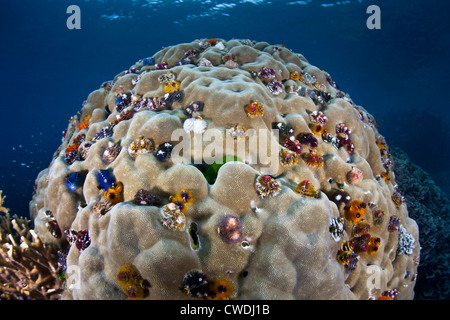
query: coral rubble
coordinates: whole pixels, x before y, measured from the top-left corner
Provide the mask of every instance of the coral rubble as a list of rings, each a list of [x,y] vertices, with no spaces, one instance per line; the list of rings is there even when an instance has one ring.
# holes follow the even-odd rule
[[[71,118],[61,144],[48,168],[42,171],[36,179],[36,191],[30,204],[36,232],[42,241],[61,249],[69,239],[66,267],[72,271],[67,278],[62,297],[66,299],[356,299],[412,299],[420,253],[419,233],[416,222],[410,218],[401,188],[396,184],[389,148],[370,114],[339,89],[328,73],[312,65],[301,55],[282,46],[247,40],[202,39],[163,48],[152,56],[138,61],[90,94],[78,114]],[[67,234],[67,239],[54,235]]]

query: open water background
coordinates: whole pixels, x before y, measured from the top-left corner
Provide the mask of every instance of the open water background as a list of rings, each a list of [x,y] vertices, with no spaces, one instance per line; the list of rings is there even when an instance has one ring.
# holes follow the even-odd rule
[[[67,126],[69,118],[81,109],[82,103],[91,92],[139,59],[150,56],[163,47],[202,38],[247,39],[284,45],[295,52],[302,53],[312,64],[328,71],[342,90],[349,93],[353,100],[374,115],[389,145],[399,147],[407,152],[412,161],[429,173],[441,188],[450,194],[449,135],[450,114],[447,85],[449,76],[450,28],[447,15],[450,11],[450,1],[428,0],[282,1],[239,0],[229,1],[154,1],[108,0],[98,1],[56,0],[3,0],[0,15],[0,105],[1,115],[0,138],[0,188],[7,197],[5,205],[14,214],[27,215],[36,175],[50,163],[53,153],[61,143],[62,133]],[[381,10],[381,30],[369,30],[366,25],[367,6],[377,4]],[[69,30],[66,26],[67,15],[66,10],[69,5],[79,5],[81,12],[81,30]]]

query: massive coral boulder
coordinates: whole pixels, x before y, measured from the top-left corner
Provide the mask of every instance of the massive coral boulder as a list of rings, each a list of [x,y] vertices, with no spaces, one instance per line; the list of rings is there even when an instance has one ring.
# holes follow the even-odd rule
[[[72,299],[212,299],[216,298],[249,299],[412,299],[420,249],[417,224],[411,218],[395,181],[389,149],[372,116],[337,87],[329,74],[283,46],[254,41],[209,39],[164,48],[153,56],[139,61],[89,95],[80,112],[71,118],[61,145],[49,167],[39,174],[30,208],[36,231],[42,240],[69,249],[66,262],[66,288],[63,298]],[[62,232],[54,232],[57,225]]]

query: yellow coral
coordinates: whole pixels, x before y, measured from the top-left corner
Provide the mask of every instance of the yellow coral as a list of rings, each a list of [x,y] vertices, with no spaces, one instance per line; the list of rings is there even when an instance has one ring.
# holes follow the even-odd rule
[[[315,123],[310,126],[311,128],[312,133],[319,135],[320,134],[326,134],[326,130],[324,126],[321,124]]]
[[[85,117],[83,122],[82,122],[78,125],[78,129],[81,130],[89,127],[89,119],[92,117],[89,115]]]
[[[342,265],[345,265],[349,263],[352,257],[353,251],[353,244],[349,241],[343,240],[341,244],[341,246],[337,254],[336,258],[338,262]]]
[[[306,154],[304,154],[303,158],[309,167],[323,167],[324,160],[323,155],[316,152],[312,150],[310,150],[310,152]]]
[[[208,290],[208,294],[206,298],[208,300],[228,300],[233,296],[234,290],[232,282],[224,278],[220,278],[210,282],[209,285]]]
[[[175,91],[179,91],[181,83],[178,81],[177,81],[174,80],[169,82],[164,85],[164,92],[166,93],[170,93]]]
[[[298,162],[298,156],[296,153],[289,150],[285,148],[283,148],[279,153],[280,161],[283,167],[291,167],[297,164]]]
[[[317,190],[314,187],[312,183],[307,180],[304,180],[298,184],[294,191],[298,194],[305,198],[318,198],[319,194]]]
[[[247,112],[248,117],[252,118],[261,117],[264,115],[265,111],[264,107],[262,104],[255,102],[253,102],[249,104],[245,107],[246,114]]]
[[[379,135],[377,138],[376,136],[376,143],[380,150],[382,151],[386,151],[387,149],[386,141],[385,143]]]
[[[133,299],[140,299],[145,298],[149,294],[148,289],[149,285],[148,281],[144,280],[137,269],[133,265],[129,264],[124,264],[119,270],[117,276],[118,281],[124,293],[129,297]]]
[[[354,200],[349,203],[344,209],[346,218],[355,224],[361,221],[364,216],[366,208],[366,204],[362,201],[358,200]]]
[[[123,183],[121,182],[115,182],[111,184],[111,186],[104,192],[104,196],[113,204],[117,204],[119,202],[123,201],[122,190],[123,192]]]
[[[170,197],[168,201],[175,203],[179,208],[181,212],[186,213],[187,208],[193,204],[194,200],[194,198],[191,192],[187,190],[184,189],[175,195]]]
[[[295,72],[291,72],[290,75],[290,79],[294,80],[298,80],[302,81],[303,78],[301,73],[297,71],[293,71]]]
[[[385,172],[381,172],[380,176],[384,179],[384,180],[387,185],[390,181],[390,178],[389,173]]]
[[[367,248],[367,252],[369,255],[373,255],[377,252],[381,242],[380,238],[376,237],[371,237],[368,243]]]

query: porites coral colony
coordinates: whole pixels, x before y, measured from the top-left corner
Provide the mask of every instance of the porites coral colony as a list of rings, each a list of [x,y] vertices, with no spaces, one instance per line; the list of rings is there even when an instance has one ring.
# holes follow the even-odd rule
[[[42,240],[68,250],[65,262],[67,269],[77,270],[76,279],[67,278],[63,299],[123,299],[130,298],[117,275],[123,266],[132,265],[139,279],[133,282],[133,292],[140,291],[141,278],[152,284],[148,294],[132,296],[147,299],[210,299],[219,297],[230,299],[376,299],[388,290],[398,290],[395,299],[413,299],[420,249],[417,224],[409,216],[403,201],[394,179],[380,179],[382,172],[392,172],[388,145],[379,146],[381,136],[370,114],[339,89],[328,73],[312,65],[302,56],[282,46],[247,40],[202,39],[164,48],[150,57],[140,60],[88,95],[79,113],[71,118],[61,144],[48,168],[39,174],[30,206],[37,232]],[[50,231],[48,212],[64,234],[82,233],[90,236],[81,251],[64,237],[54,237]],[[276,169],[267,173],[267,165],[254,150],[264,144],[260,141],[268,141],[274,150]],[[220,166],[215,181],[209,183],[204,173],[208,165],[227,156],[235,159]],[[80,173],[81,178],[73,188],[66,187],[67,179],[74,172]],[[245,137],[238,139],[229,135],[230,129],[245,128]],[[379,286],[373,289],[368,280],[376,268]],[[176,157],[176,151],[185,141],[189,143],[182,156]],[[393,216],[402,226],[401,233],[390,225]],[[232,57],[233,68],[229,67],[223,57]],[[408,234],[408,249],[397,248],[404,243]],[[204,138],[211,132],[215,132],[217,139]],[[181,133],[185,140],[173,136],[174,132]],[[383,213],[383,219],[376,219],[378,211]],[[211,145],[219,157],[212,156]],[[202,128],[194,128],[197,121]]]

